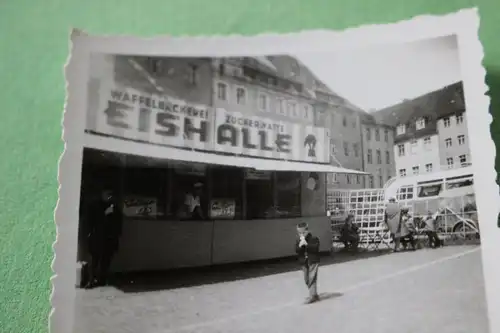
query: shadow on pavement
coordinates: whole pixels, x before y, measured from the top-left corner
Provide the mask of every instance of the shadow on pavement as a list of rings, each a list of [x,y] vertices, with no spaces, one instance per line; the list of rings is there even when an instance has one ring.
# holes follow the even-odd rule
[[[254,278],[295,271],[300,269],[297,259],[295,257],[272,260],[250,262],[244,263],[220,265],[215,266],[191,269],[182,269],[159,272],[148,272],[116,274],[112,279],[112,285],[124,292],[131,293],[155,291],[189,287]],[[367,259],[387,254],[391,251],[380,251],[360,252],[348,252],[340,251],[324,255],[321,260],[321,265],[325,266],[350,261]],[[330,298],[340,296],[336,294],[327,294],[323,298]]]
[[[330,293],[323,293],[319,294],[320,300],[321,301],[327,300],[340,297],[344,295],[343,294],[338,292],[334,292]]]

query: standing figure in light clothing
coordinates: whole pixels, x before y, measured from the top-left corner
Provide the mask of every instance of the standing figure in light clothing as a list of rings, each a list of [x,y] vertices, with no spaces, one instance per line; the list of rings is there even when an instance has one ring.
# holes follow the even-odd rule
[[[308,227],[307,223],[300,223],[297,227],[298,238],[296,242],[296,253],[298,254],[299,262],[301,263],[304,275],[304,279],[309,291],[309,296],[307,299],[306,304],[314,303],[319,300],[317,289],[317,284],[319,263],[320,259],[319,256],[320,242],[318,237],[312,235]]]
[[[384,221],[387,225],[394,242],[394,250],[395,252],[399,251],[400,244],[401,238],[401,209],[400,205],[396,202],[395,198],[390,198],[385,210],[385,216]]]

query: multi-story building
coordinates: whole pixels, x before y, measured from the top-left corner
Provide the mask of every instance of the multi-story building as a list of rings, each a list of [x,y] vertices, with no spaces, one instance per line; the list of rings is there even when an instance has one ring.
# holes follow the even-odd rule
[[[383,187],[384,183],[395,174],[393,146],[394,140],[393,131],[391,127],[379,122],[366,112],[333,92],[304,65],[298,60],[289,56],[270,56],[264,57],[220,59],[213,64],[215,73],[213,104],[215,107],[230,108],[234,111],[256,114],[263,112],[269,117],[278,120],[295,121],[303,124],[329,128],[330,137],[331,163],[339,167],[369,172],[370,176],[346,174],[329,174],[326,179],[330,188],[354,189]],[[255,77],[250,82],[247,77]]]
[[[324,117],[320,120],[327,125],[330,130],[330,135],[331,163],[340,166],[351,169],[359,170],[363,170],[363,157],[360,127],[360,113],[348,105],[341,97],[329,92],[317,90],[316,95],[318,101],[315,107],[322,108]],[[366,180],[364,176],[344,174],[332,174],[329,180],[329,184],[334,187],[344,189],[353,189],[365,187]]]
[[[463,115],[464,110],[463,95],[461,91],[461,82],[460,82],[411,100],[407,100],[402,103],[374,113],[375,118],[380,122],[394,128],[394,157],[397,176],[404,176],[428,173],[448,168],[448,162],[451,167],[461,162],[468,162],[467,133]]]
[[[289,56],[276,56],[272,57],[268,57],[282,77],[302,83],[304,90],[312,96],[316,117],[315,123],[319,126],[325,126],[330,129],[330,137],[331,163],[337,166],[357,170],[363,170],[363,159],[360,129],[360,115],[364,112],[342,97],[333,92],[320,80],[303,64],[298,60]],[[365,177],[360,175],[342,174],[328,174],[328,181],[329,187],[348,189],[363,188],[365,185]]]
[[[212,71],[210,59],[200,58],[184,58],[178,57],[166,58],[124,56],[116,56],[114,64],[115,81],[119,84],[145,92],[149,92],[168,96],[189,102],[206,105],[210,105],[212,100]]]
[[[393,149],[394,145],[394,128],[377,122],[375,117],[367,112],[361,115],[361,130],[364,171],[369,173],[366,188],[383,188],[384,184],[391,178],[395,176],[395,172],[394,153]]]
[[[467,124],[465,113],[465,104],[463,92],[463,88],[461,84],[457,84],[450,87],[449,91],[447,91],[447,96],[448,108],[444,108],[440,114],[437,121],[437,128],[439,136],[440,165],[444,168],[451,169],[470,165],[470,150],[468,137]]]
[[[321,150],[327,163],[329,156],[327,149],[328,138],[327,129],[316,122],[314,103],[314,97],[297,78],[287,77],[280,72],[268,58],[263,57],[216,58],[213,62],[214,77],[213,90],[213,107],[218,110],[223,109],[239,117],[257,123],[282,124],[295,139],[302,138],[300,142],[295,147],[299,150],[305,150],[306,142],[306,132],[311,131],[315,134],[314,143],[317,150]],[[288,174],[268,172],[266,177],[270,178],[269,184],[274,183],[275,188],[286,188],[290,198],[285,199],[295,201],[298,208],[293,207],[296,211],[300,211],[303,216],[316,216],[324,213],[326,173],[317,173],[317,181],[324,185],[312,195],[308,192],[305,184],[309,173],[301,173],[303,186],[287,187],[296,184],[295,178],[285,179]],[[263,209],[257,205],[274,205],[264,209],[285,209],[280,207],[278,198],[272,198],[265,200],[266,195],[273,195],[271,190],[267,188],[258,188],[250,181],[245,185],[250,196],[259,196],[259,200],[253,200],[247,207],[247,211],[258,211]],[[260,130],[258,135],[255,130],[254,144],[259,144],[257,136],[267,132]]]
[[[213,64],[214,72],[213,106],[217,108],[225,108],[235,112],[240,112],[246,114],[261,115],[279,121],[295,122],[306,125],[314,125],[315,119],[313,107],[313,96],[306,91],[301,83],[281,76],[271,62],[264,58],[250,58],[227,58],[215,60]]]

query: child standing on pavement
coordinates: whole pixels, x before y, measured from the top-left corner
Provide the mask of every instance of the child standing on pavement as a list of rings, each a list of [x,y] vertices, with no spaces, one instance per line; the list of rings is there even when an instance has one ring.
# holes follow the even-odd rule
[[[298,238],[296,242],[296,252],[303,269],[304,279],[309,291],[309,296],[306,301],[306,304],[314,303],[320,299],[317,292],[317,285],[319,262],[320,261],[319,254],[320,242],[318,237],[312,235],[308,227],[307,223],[301,223],[297,225],[297,230]]]

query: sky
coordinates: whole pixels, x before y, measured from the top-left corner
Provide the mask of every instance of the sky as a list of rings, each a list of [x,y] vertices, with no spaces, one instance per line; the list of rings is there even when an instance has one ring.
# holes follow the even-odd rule
[[[404,44],[394,44],[362,49],[348,50],[332,53],[299,54],[295,56],[333,91],[366,111],[379,110],[399,103],[405,99],[411,99],[436,90],[461,80],[460,67],[457,41],[454,35]]]

